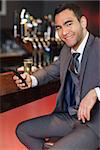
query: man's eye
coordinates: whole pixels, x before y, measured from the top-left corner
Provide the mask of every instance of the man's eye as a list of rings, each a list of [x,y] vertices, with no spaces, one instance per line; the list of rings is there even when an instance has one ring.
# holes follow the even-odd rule
[[[72,22],[65,22],[65,25],[68,27],[72,25]]]
[[[61,28],[60,27],[56,27],[56,29],[58,32]]]
[[[72,25],[72,22],[70,22],[66,24],[68,27]]]

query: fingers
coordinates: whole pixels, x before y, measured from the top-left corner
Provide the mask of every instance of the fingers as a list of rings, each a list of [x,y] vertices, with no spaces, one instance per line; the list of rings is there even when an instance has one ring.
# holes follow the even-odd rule
[[[84,124],[86,120],[89,121],[90,119],[90,113],[92,109],[96,102],[97,98],[97,97],[96,93],[94,89],[93,89],[89,91],[85,97],[81,100],[78,111],[77,116],[78,116],[78,120],[82,120],[82,121]]]
[[[19,76],[14,75],[13,77],[13,81],[14,80],[16,84],[19,84],[23,82],[17,77]]]
[[[21,81],[23,80],[19,79],[19,77],[15,75],[14,74],[13,79],[17,85],[20,89],[25,89],[26,88],[26,84]],[[21,74],[21,77],[24,79],[26,79],[27,75],[25,74]]]
[[[90,118],[90,111],[87,111],[87,119],[89,122]]]
[[[85,123],[85,118],[86,120],[83,109],[79,108],[78,113],[78,120],[82,120],[83,123]]]
[[[34,72],[38,70],[38,68],[34,66],[32,66],[32,72]]]
[[[24,66],[20,66],[22,67],[17,68],[17,71],[22,72],[24,72]]]
[[[25,89],[30,88],[24,84],[26,83],[20,83],[22,84],[17,84],[17,86],[21,89]]]
[[[85,106],[83,107],[84,106],[80,106],[78,112],[77,116],[78,114],[78,120],[82,120],[83,123],[85,123],[87,119],[88,122],[90,119],[90,109]]]

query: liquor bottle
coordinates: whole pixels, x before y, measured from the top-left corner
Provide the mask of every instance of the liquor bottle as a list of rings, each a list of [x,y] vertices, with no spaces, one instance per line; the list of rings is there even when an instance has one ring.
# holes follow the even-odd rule
[[[43,64],[42,61],[43,63],[43,58],[42,60],[43,56],[43,49],[42,45],[40,41],[37,42],[38,46],[38,67],[41,68],[42,68]]]
[[[38,67],[37,62],[37,46],[35,41],[32,42],[33,46],[33,50],[32,55],[33,59],[33,63],[35,67]]]
[[[18,13],[15,9],[14,14],[14,23],[13,28],[14,26],[13,30],[14,38],[17,38],[18,33],[18,29],[19,21],[18,23],[19,20]]]
[[[20,14],[20,20],[21,18],[20,27],[20,31],[21,37],[23,40],[24,36],[24,25],[26,24],[27,20],[26,18],[25,20],[25,15],[26,9],[22,9],[21,13]]]
[[[46,63],[44,63],[46,66],[50,64],[51,62],[51,52],[50,45],[50,41],[45,39],[43,42],[44,54],[44,62]]]

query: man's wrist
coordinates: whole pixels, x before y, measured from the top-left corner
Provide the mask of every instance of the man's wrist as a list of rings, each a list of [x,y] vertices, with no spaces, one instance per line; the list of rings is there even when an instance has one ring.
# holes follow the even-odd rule
[[[36,77],[31,75],[30,78],[31,76],[32,83],[32,87],[34,87],[38,85],[38,81],[37,81]]]

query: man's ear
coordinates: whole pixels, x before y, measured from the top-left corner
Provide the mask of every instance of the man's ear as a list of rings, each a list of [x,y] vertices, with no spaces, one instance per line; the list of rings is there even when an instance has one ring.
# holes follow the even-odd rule
[[[82,16],[80,20],[81,26],[84,28],[88,27],[87,26],[87,18],[84,16]]]

